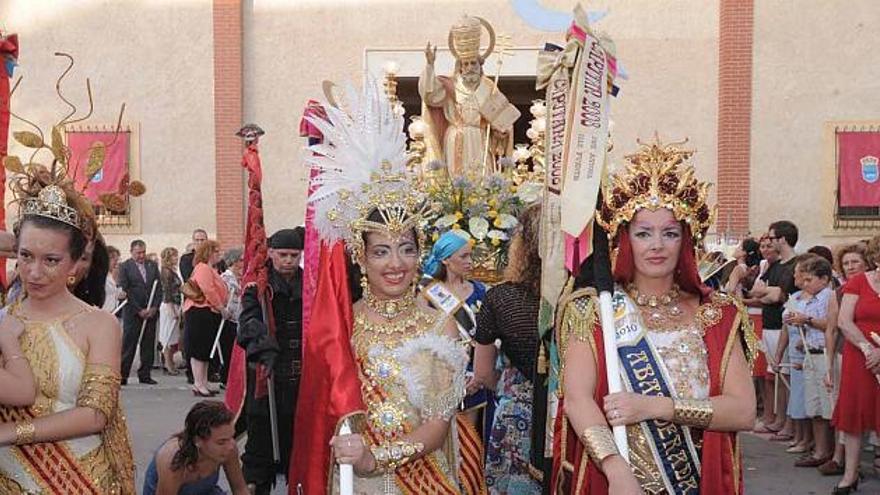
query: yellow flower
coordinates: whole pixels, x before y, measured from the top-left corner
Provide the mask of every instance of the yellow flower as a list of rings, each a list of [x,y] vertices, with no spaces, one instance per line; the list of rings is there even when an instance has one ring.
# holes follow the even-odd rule
[[[494,218],[498,216],[498,212],[497,211],[493,209],[488,211],[488,215],[490,218]]]
[[[501,244],[501,240],[498,238],[495,238],[491,239],[491,244],[496,247],[500,245]]]
[[[463,213],[460,211],[456,211],[454,214],[459,220],[463,218]]]
[[[432,235],[432,241],[436,242],[439,238],[440,236],[438,232],[434,232]]]
[[[498,201],[494,198],[492,198],[488,200],[488,205],[493,208],[496,206],[497,202]]]
[[[493,222],[493,226],[497,228],[501,228],[502,223],[500,218],[497,218],[497,216]]]

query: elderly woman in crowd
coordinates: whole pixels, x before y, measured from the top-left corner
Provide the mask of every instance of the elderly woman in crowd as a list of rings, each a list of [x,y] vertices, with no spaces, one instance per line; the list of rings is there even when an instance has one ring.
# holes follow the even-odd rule
[[[219,342],[224,364],[222,368],[221,383],[225,386],[228,378],[229,364],[238,329],[238,321],[241,311],[241,299],[242,291],[240,283],[244,268],[243,255],[243,248],[237,247],[226,251],[223,258],[227,269],[220,275],[226,286],[228,293],[228,303],[226,307],[228,314],[225,318],[225,324]]]
[[[498,400],[486,453],[487,457],[485,470],[489,492],[495,494],[524,494],[541,493],[541,484],[531,475],[530,468],[533,381],[539,345],[538,318],[540,298],[541,261],[538,255],[540,215],[540,205],[527,208],[520,217],[520,227],[510,246],[508,267],[505,272],[505,282],[490,289],[477,316],[476,340],[482,352],[494,352],[495,340],[500,340],[502,357],[505,365],[498,383],[496,394]],[[493,360],[481,360],[475,363],[475,380],[487,380],[494,375]]]
[[[880,371],[880,343],[874,337],[880,333],[880,272],[875,268],[880,261],[880,234],[870,240],[866,254],[869,270],[849,278],[843,288],[838,323],[846,341],[844,345],[840,387],[837,403],[833,414],[832,423],[842,434],[845,447],[844,475],[833,492],[837,494],[848,494],[857,489],[859,482],[859,458],[861,447],[861,435],[866,432],[880,430],[880,387],[877,376]]]

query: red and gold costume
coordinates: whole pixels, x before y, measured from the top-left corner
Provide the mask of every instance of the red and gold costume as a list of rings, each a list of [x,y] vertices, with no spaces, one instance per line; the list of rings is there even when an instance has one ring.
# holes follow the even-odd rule
[[[702,340],[705,347],[708,367],[709,396],[719,395],[722,390],[730,357],[734,346],[741,345],[747,350],[751,347],[751,327],[746,313],[733,299],[719,293],[714,293],[700,307],[701,313],[718,316],[701,321],[704,333]],[[587,455],[577,432],[573,431],[564,414],[565,402],[563,395],[560,399],[560,413],[557,417],[557,434],[554,449],[554,492],[575,495],[602,495],[608,493],[607,479]],[[597,366],[597,382],[593,397],[601,409],[604,396],[608,394],[602,333],[592,290],[583,289],[573,293],[563,304],[565,308],[557,331],[560,347],[560,355],[564,355],[572,338],[589,344]],[[701,437],[701,449],[700,493],[742,494],[741,454],[736,433],[727,432],[701,431],[694,436]],[[647,493],[666,493],[664,489],[651,491],[652,487],[660,488],[656,481],[656,464],[639,428],[630,426],[627,431],[631,458],[636,476]]]
[[[556,417],[554,443],[553,494],[605,495],[609,488],[607,478],[587,452],[584,442],[593,441],[573,429],[566,416],[563,378],[566,361],[579,358],[567,354],[573,341],[587,343],[596,365],[595,388],[590,394],[601,411],[609,391],[606,367],[607,356],[619,357],[620,375],[624,391],[707,405],[711,419],[710,398],[722,394],[732,353],[740,345],[749,363],[754,355],[756,340],[749,315],[737,300],[719,293],[713,293],[700,281],[693,247],[702,241],[713,219],[712,209],[707,205],[708,184],[695,180],[692,167],[684,163],[694,153],[658,143],[642,146],[638,153],[627,156],[628,166],[605,186],[602,205],[595,220],[607,231],[617,247],[614,271],[616,285],[612,295],[614,352],[606,352],[595,289],[587,288],[572,290],[560,302],[561,312],[555,329],[560,361],[559,413]],[[741,454],[736,432],[713,431],[683,420],[650,419],[626,426],[630,468],[643,491],[648,494],[742,494]],[[667,208],[682,225],[681,247],[674,273],[673,295],[659,301],[640,294],[634,284],[635,265],[627,227],[640,209],[656,210]],[[680,290],[700,298],[693,321],[678,319],[684,312],[675,304]]]

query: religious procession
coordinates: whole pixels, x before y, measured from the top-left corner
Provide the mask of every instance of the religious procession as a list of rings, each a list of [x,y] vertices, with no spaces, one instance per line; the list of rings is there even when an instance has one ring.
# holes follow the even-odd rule
[[[570,495],[880,493],[880,123],[876,71],[862,62],[880,43],[857,39],[878,7],[868,0],[780,5],[752,0],[599,2],[504,0],[461,2],[214,0],[135,2],[87,0],[8,0],[0,5],[0,177],[3,181],[0,241],[0,494]]]

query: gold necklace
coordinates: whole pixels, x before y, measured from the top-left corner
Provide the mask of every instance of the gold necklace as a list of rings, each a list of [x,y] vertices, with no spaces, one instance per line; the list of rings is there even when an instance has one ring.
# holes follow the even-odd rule
[[[362,283],[363,291],[363,298],[367,306],[376,313],[387,320],[391,320],[414,307],[415,295],[407,291],[402,297],[395,299],[378,299],[372,292],[368,283]]]
[[[680,319],[684,313],[679,305],[680,291],[678,286],[675,283],[670,290],[663,294],[659,295],[648,295],[641,293],[633,283],[627,287],[627,291],[638,306],[645,320],[648,328],[656,330],[667,330],[679,328]]]

